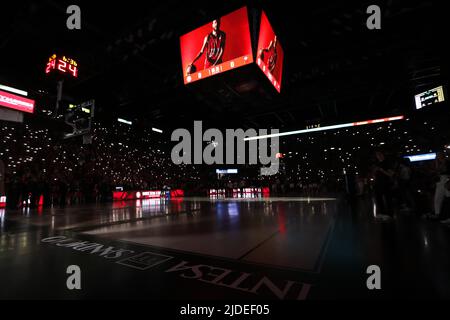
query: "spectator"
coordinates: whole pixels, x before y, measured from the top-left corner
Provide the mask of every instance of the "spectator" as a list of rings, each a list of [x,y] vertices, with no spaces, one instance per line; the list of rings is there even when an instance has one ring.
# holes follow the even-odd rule
[[[4,163],[1,158],[0,161],[0,196],[5,195],[5,168]]]
[[[411,169],[409,165],[409,159],[402,159],[398,167],[398,173],[397,171],[398,179],[400,196],[401,204],[401,209],[407,211],[411,211],[415,209],[414,199],[413,199],[411,183]]]
[[[445,188],[450,178],[450,166],[448,161],[442,153],[438,153],[435,163],[438,178],[437,179],[434,197],[434,214],[436,218],[440,217],[442,206],[445,198],[449,191]]]
[[[375,200],[377,208],[377,218],[383,220],[387,220],[393,217],[393,213],[392,198],[391,192],[393,187],[393,180],[394,172],[391,164],[385,157],[384,153],[381,151],[375,151],[375,162],[373,167],[374,183]]]

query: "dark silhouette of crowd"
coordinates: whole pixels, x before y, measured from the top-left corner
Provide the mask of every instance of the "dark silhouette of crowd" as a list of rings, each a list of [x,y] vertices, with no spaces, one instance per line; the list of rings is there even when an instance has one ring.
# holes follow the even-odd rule
[[[92,131],[92,143],[84,145],[81,137],[64,140],[61,132],[54,132],[37,124],[14,124],[3,122],[0,130],[3,138],[0,142],[0,158],[5,164],[3,183],[5,189],[0,193],[6,193],[9,208],[17,208],[21,206],[35,207],[39,205],[48,206],[63,206],[75,204],[110,201],[114,190],[119,187],[123,190],[160,190],[166,185],[174,189],[183,187],[185,183],[196,179],[196,168],[174,165],[161,139],[146,132],[138,132],[117,124],[107,126],[96,123]]]
[[[186,195],[208,195],[208,189],[269,188],[272,196],[314,196],[344,193],[352,197],[367,197],[375,204],[376,216],[386,220],[400,213],[413,214],[431,219],[448,220],[450,167],[447,153],[450,134],[445,130],[447,121],[446,117],[437,117],[434,121],[410,120],[303,135],[284,138],[280,147],[280,161],[279,172],[272,176],[260,176],[260,166],[237,166],[240,174],[219,176],[215,174],[216,166],[176,165],[171,160],[169,139],[144,128],[139,129],[117,123],[107,124],[96,122],[92,129],[91,142],[85,145],[82,138],[63,139],[61,132],[37,123],[14,124],[1,122],[0,161],[0,193],[6,193],[9,207],[16,208],[23,205],[34,206],[67,205],[111,201],[113,190],[144,190],[183,189]],[[405,156],[432,152],[437,152],[437,160],[411,163]]]

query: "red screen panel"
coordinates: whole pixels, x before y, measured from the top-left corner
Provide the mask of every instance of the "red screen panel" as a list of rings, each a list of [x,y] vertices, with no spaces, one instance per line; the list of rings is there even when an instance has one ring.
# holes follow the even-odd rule
[[[113,192],[113,200],[116,201],[132,200],[136,199],[136,193],[134,192],[120,192],[116,191],[118,192]]]
[[[160,191],[140,191],[142,192],[137,192],[136,195],[137,199],[151,199],[160,198],[162,194],[162,192]]]
[[[24,98],[23,97],[6,92],[0,90],[0,106],[1,106],[19,111],[23,112],[32,113],[34,112],[35,101],[30,99]]]
[[[160,198],[163,192],[159,191],[114,191],[113,194],[113,200],[116,201],[134,200],[137,199],[151,199]]]
[[[247,8],[244,7],[220,18],[220,23],[217,27],[217,19],[195,30],[180,37],[180,41],[182,61],[184,83],[187,84],[249,64],[253,62],[253,58]],[[215,33],[213,31],[216,26]]]
[[[284,52],[264,11],[263,10],[261,17],[260,33],[259,37],[257,57],[257,64],[274,86],[278,92],[281,92],[281,88],[284,57]]]
[[[0,208],[5,208],[6,206],[6,196],[1,196],[0,194]]]

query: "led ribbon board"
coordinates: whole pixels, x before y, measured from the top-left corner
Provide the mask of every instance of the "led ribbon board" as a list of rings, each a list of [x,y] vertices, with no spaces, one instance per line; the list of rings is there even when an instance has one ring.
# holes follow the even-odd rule
[[[120,118],[118,118],[117,122],[118,120],[118,122],[126,124],[131,126],[132,125],[132,121],[130,121]]]
[[[29,113],[34,113],[35,101],[33,100],[22,97],[3,91],[0,90],[0,106],[19,111]]]
[[[308,133],[332,130],[351,127],[360,126],[379,123],[395,121],[404,119],[404,116],[397,116],[393,117],[385,118],[350,123],[342,124],[316,128],[301,130],[286,132],[282,133],[265,135],[245,138],[244,141],[249,141],[279,137],[293,135]]]
[[[426,154],[420,154],[418,155],[404,156],[405,160],[406,158],[410,160],[410,162],[415,162],[424,161],[435,160],[437,155],[436,153],[430,153]]]
[[[26,91],[14,88],[4,85],[0,85],[0,90],[8,91],[9,92],[18,94],[24,96],[28,96],[28,92],[26,92]]]
[[[114,191],[113,194],[113,201],[123,201],[127,200],[146,199],[157,199],[161,197],[162,193],[161,191]]]
[[[227,169],[221,170],[223,169],[217,169],[216,172],[218,174],[238,174],[238,169]]]

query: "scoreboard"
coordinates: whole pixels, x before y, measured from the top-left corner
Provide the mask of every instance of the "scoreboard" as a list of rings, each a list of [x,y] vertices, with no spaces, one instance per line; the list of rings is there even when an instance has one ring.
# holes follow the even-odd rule
[[[46,65],[45,73],[48,74],[55,72],[62,74],[66,74],[75,78],[79,77],[78,76],[78,65],[76,61],[68,57],[64,56],[58,56],[54,53],[50,58],[49,56],[48,62]]]
[[[250,74],[240,67],[249,66],[255,66],[256,72],[249,76],[254,80],[257,75],[261,70],[279,94],[281,90],[284,58],[284,52],[279,40],[272,27],[265,12],[261,10],[248,9],[244,7],[214,20],[180,37],[180,42],[183,78],[186,85],[236,69],[242,69],[234,72],[237,78],[245,78]]]

